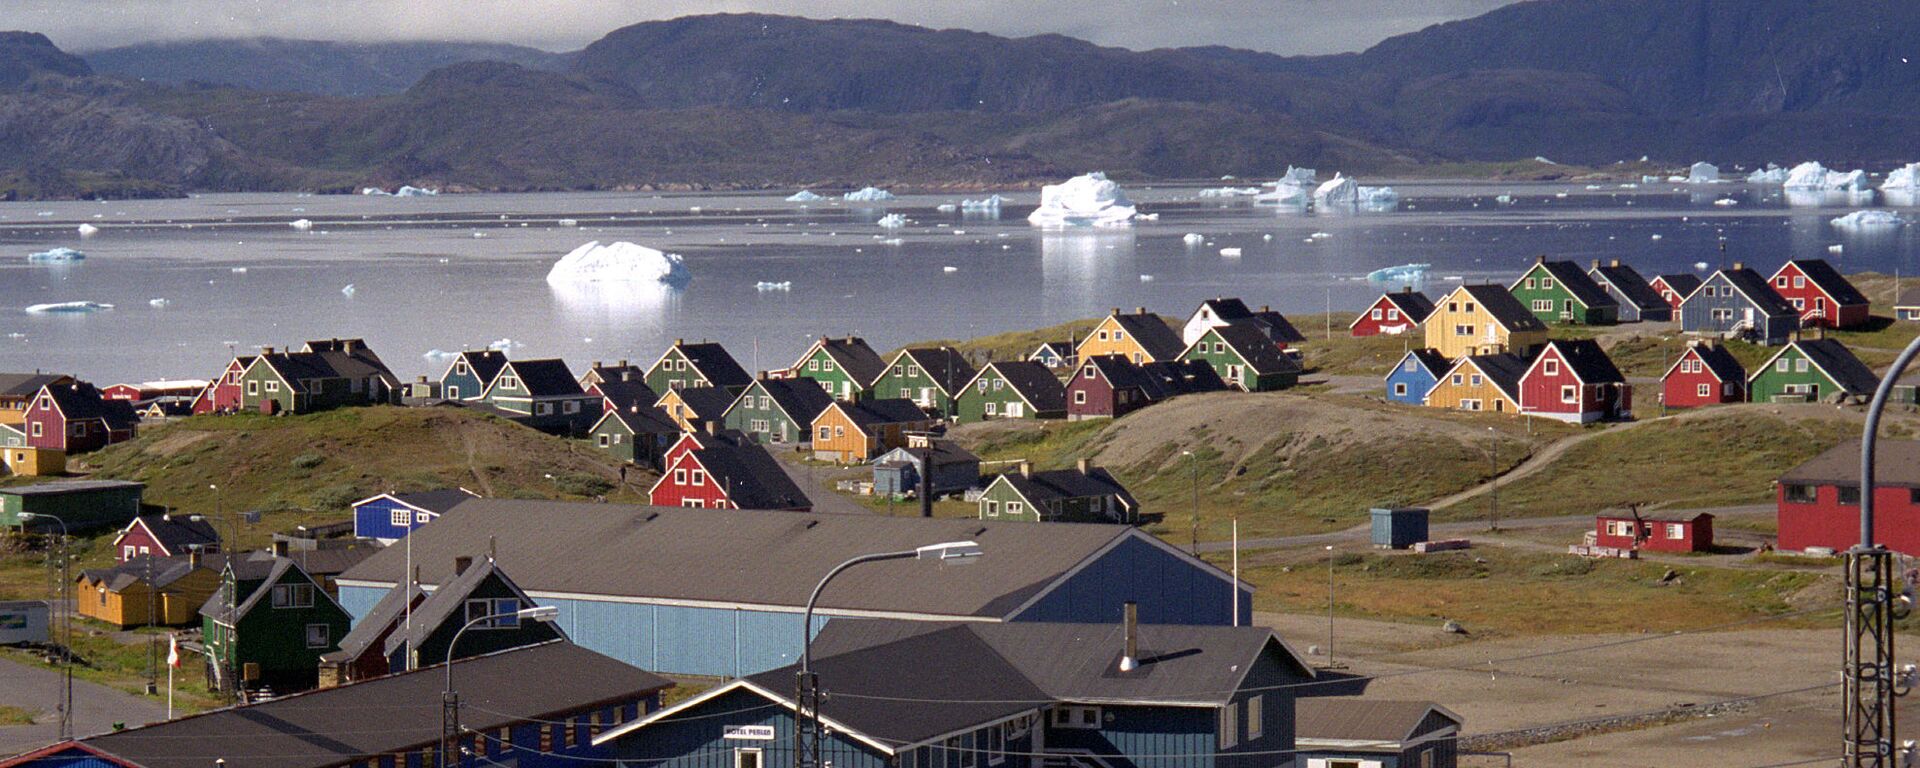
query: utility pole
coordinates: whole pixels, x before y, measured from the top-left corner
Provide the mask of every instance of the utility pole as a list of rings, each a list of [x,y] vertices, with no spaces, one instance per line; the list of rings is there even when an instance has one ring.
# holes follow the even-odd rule
[[[1197,557],[1199,499],[1197,479],[1197,456],[1190,450],[1183,450],[1181,454],[1189,458],[1190,476],[1192,492],[1190,554]]]
[[[1499,528],[1499,501],[1498,434],[1494,427],[1488,427],[1490,438],[1490,493],[1491,497],[1489,530],[1497,532]]]
[[[1861,440],[1860,495],[1860,544],[1846,551],[1844,580],[1846,591],[1843,715],[1844,765],[1850,768],[1889,768],[1904,764],[1910,754],[1897,747],[1895,697],[1906,695],[1908,682],[1896,676],[1893,624],[1912,610],[1910,599],[1895,600],[1894,553],[1875,542],[1875,512],[1877,428],[1893,386],[1920,352],[1920,339],[1914,340],[1900,353],[1877,389],[1866,414]]]

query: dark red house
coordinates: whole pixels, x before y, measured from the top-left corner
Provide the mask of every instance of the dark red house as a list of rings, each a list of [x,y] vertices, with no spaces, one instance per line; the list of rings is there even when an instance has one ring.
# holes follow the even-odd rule
[[[194,402],[191,409],[194,414],[236,412],[242,408],[243,389],[241,379],[246,369],[254,361],[254,355],[238,356],[230,362],[221,375],[211,382]]]
[[[1077,371],[1067,385],[1067,419],[1072,420],[1099,418],[1117,418],[1151,404],[1160,393],[1161,385],[1138,365],[1120,355],[1091,356],[1081,362]]]
[[[1407,290],[1383,294],[1350,324],[1350,334],[1355,337],[1361,337],[1385,334],[1395,335],[1414,330],[1431,314],[1434,308],[1433,302],[1421,292]]]
[[[96,450],[110,444],[132,439],[138,418],[130,402],[105,399],[98,388],[83,382],[44,386],[26,409],[23,426],[29,447],[75,453]]]
[[[650,503],[657,506],[810,511],[812,503],[766,449],[739,432],[712,429],[708,432],[684,434],[665,454],[661,476],[649,491]]]
[[[185,557],[195,550],[205,553],[220,552],[220,537],[214,526],[200,515],[184,515],[162,514],[138,516],[119,532],[112,544],[118,562],[124,563],[140,556]]]
[[[1853,328],[1867,323],[1870,318],[1870,301],[1829,263],[1823,259],[1788,260],[1770,279],[1773,289],[1800,311],[1802,326],[1821,326],[1831,328]]]
[[[1662,401],[1668,408],[1688,408],[1745,401],[1747,372],[1736,357],[1712,338],[1689,341],[1688,347],[1663,375]]]
[[[1783,551],[1803,551],[1815,547],[1840,552],[1860,543],[1860,448],[1858,440],[1846,441],[1782,475],[1777,484],[1777,548]],[[1920,556],[1920,441],[1881,440],[1877,443],[1874,541],[1902,554]]]
[[[1573,423],[1631,418],[1631,389],[1625,378],[1597,342],[1590,339],[1563,339],[1547,342],[1520,378],[1520,404],[1524,412]]]
[[[1707,513],[1668,515],[1638,515],[1630,513],[1604,513],[1596,516],[1595,545],[1603,547],[1664,552],[1710,552],[1713,545],[1713,515]]]

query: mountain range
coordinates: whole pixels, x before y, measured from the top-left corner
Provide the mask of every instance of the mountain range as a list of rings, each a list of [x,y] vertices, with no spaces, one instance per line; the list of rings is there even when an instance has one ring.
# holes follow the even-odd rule
[[[576,52],[554,53],[505,45],[425,42],[365,45],[271,39],[148,44],[72,55],[34,33],[0,33],[0,193],[18,197],[172,194],[185,190],[299,189],[329,191],[405,183],[487,190],[902,184],[955,187],[1031,183],[1098,168],[1133,179],[1272,175],[1293,164],[1364,173],[1571,173],[1645,155],[1672,166],[1704,158],[1727,166],[1810,160],[1879,170],[1914,158],[1920,107],[1920,5],[1904,0],[1533,0],[1391,39],[1354,54],[1296,58],[1222,47],[1129,51],[1056,35],[1014,38],[869,20],[818,20],[751,14],[697,16],[623,27]],[[1544,156],[1564,165],[1514,161]]]

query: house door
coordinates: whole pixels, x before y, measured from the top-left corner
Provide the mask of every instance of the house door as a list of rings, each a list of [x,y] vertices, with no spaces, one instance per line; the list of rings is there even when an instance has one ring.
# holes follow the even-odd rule
[[[1561,315],[1563,319],[1570,319],[1573,317],[1574,309],[1574,302],[1570,299],[1564,301]]]
[[[1020,402],[1011,402],[1006,405],[1005,415],[1010,418],[1020,418],[1024,416],[1024,403]]]
[[[1229,365],[1227,368],[1227,383],[1237,386],[1244,386],[1243,381],[1244,367],[1240,365]]]
[[[757,748],[736,748],[734,758],[734,768],[763,768],[762,755],[762,750]]]

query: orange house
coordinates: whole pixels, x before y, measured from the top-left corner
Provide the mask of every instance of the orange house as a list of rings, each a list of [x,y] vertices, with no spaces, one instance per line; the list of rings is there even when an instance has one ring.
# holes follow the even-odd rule
[[[1132,314],[1123,314],[1117,307],[1078,343],[1076,351],[1079,360],[1085,360],[1104,355],[1119,355],[1137,364],[1176,360],[1187,347],[1181,336],[1159,317],[1140,307]]]
[[[1520,413],[1520,382],[1531,361],[1517,355],[1502,353],[1461,358],[1439,380],[1426,397],[1426,406],[1459,410]]]
[[[180,626],[199,623],[199,608],[210,598],[220,584],[219,572],[196,557],[155,558],[148,555],[109,568],[86,570],[76,578],[75,590],[76,608],[79,615],[124,628],[154,624]]]
[[[880,399],[853,403],[834,401],[812,423],[812,448],[817,459],[845,463],[865,462],[882,453],[906,445],[906,433],[927,430],[933,423],[929,416],[909,399]]]

